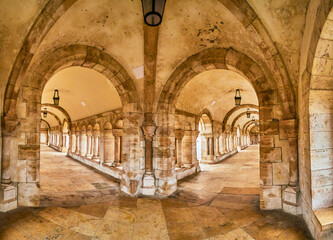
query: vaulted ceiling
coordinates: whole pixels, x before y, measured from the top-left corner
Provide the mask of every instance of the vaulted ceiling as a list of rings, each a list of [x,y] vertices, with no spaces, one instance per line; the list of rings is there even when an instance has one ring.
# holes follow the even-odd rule
[[[228,1],[220,0],[167,0],[164,17],[159,30],[158,40],[155,101],[159,98],[163,86],[177,66],[190,56],[204,49],[212,47],[231,47],[246,54],[263,67],[266,63],[264,54],[251,33],[251,29],[243,25],[236,14],[226,7]],[[58,47],[70,44],[84,44],[94,46],[108,53],[120,63],[134,80],[140,99],[143,100],[143,93],[144,83],[142,76],[137,78],[132,70],[144,64],[144,45],[142,8],[140,0],[102,0],[98,1],[84,0],[77,0],[54,24],[41,43],[34,55],[33,61],[37,62],[46,53]],[[60,103],[74,120],[122,106],[117,92],[104,76],[92,70],[76,67],[63,70],[54,75],[46,85],[42,97],[42,103],[52,102],[53,89],[59,89],[61,98]],[[242,89],[242,103],[249,103],[258,105],[257,97],[252,87],[246,79],[235,72],[224,70],[211,70],[194,77],[181,91],[176,108],[197,114],[204,108],[210,110],[214,120],[223,121],[224,116],[234,105],[234,93],[237,88]],[[305,21],[305,14],[308,0],[283,1],[277,0],[264,1],[248,0],[248,4],[252,7],[266,28],[281,54],[295,88],[297,78],[299,57],[302,33]],[[0,17],[1,21],[0,30],[2,41],[0,63],[3,69],[0,73],[0,79],[8,79],[11,68],[25,36],[48,1],[44,0],[31,0],[27,1],[14,0],[0,2]],[[235,117],[245,110],[240,110],[229,118],[228,125],[232,122]],[[4,94],[6,83],[1,82],[0,96]],[[82,106],[81,101],[85,101],[86,107]],[[211,105],[212,101],[216,101],[215,105]]]

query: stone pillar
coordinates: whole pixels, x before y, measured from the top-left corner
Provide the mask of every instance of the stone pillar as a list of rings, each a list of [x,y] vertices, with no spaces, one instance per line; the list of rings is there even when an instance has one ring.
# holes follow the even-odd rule
[[[214,136],[214,148],[215,146],[214,150],[215,156],[219,156],[221,155],[219,149],[219,138],[220,134],[219,133],[215,133]]]
[[[175,131],[175,138],[176,144],[175,165],[177,167],[182,167],[182,140],[184,136],[185,131],[183,130],[178,129],[176,130]]]
[[[91,131],[88,131],[87,134],[87,147],[86,156],[84,157],[89,158],[93,157],[92,156],[92,149],[91,151],[92,145],[92,135]]]
[[[104,163],[111,165],[114,161],[114,143],[115,139],[112,133],[112,129],[104,129]]]
[[[80,132],[78,131],[77,130],[75,134],[76,136],[76,146],[75,144],[76,148],[75,154],[78,155],[80,154]]]
[[[0,197],[0,212],[6,212],[11,210],[17,208],[17,189],[11,182],[10,166],[11,160],[12,133],[15,129],[18,124],[18,121],[15,115],[7,121],[4,121],[6,119],[3,119],[2,125],[8,128],[8,130],[2,128],[2,149],[1,174]]]
[[[112,130],[114,137],[114,160],[113,165],[116,166],[120,166],[122,151],[122,140],[123,130],[121,129],[114,129]]]
[[[196,141],[198,136],[200,132],[198,131],[192,131],[192,164],[197,167],[197,172],[201,171],[200,170],[199,162],[197,158],[197,146]]]
[[[99,137],[100,135],[98,130],[94,130],[93,133],[93,140],[94,138],[93,145],[93,155],[92,159],[96,160],[94,161],[99,161]]]
[[[81,134],[81,139],[80,143],[81,141],[80,151],[80,155],[84,157],[85,156],[86,156],[87,140],[87,136],[85,131],[84,130]]]
[[[182,157],[181,162],[182,160],[181,166],[183,167],[187,167],[189,168],[193,166],[192,163],[192,131],[190,130],[185,130],[182,142]]]
[[[143,178],[141,192],[144,195],[154,195],[156,191],[155,181],[155,177],[152,171],[153,169],[152,162],[153,154],[152,149],[153,151],[153,138],[155,134],[156,128],[155,124],[153,123],[147,123],[142,126],[142,128],[145,139],[145,172],[143,176]]]

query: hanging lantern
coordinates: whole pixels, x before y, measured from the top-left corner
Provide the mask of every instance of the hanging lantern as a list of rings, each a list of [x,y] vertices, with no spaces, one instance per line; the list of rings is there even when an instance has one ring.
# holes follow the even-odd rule
[[[248,107],[246,114],[247,118],[250,118],[251,112],[250,114],[250,109]]]
[[[252,120],[252,122],[255,122],[255,119],[253,115]]]
[[[44,108],[44,110],[42,112],[44,118],[48,117],[47,116],[47,108]]]
[[[58,90],[54,90],[54,96],[53,97],[54,105],[59,105],[59,98],[60,100],[59,95],[59,91]]]
[[[142,4],[144,20],[145,23],[150,26],[157,26],[161,24],[163,16],[166,0],[142,0]]]
[[[238,106],[241,104],[241,99],[240,90],[238,89],[236,89],[236,92],[234,100],[235,98],[235,105]]]

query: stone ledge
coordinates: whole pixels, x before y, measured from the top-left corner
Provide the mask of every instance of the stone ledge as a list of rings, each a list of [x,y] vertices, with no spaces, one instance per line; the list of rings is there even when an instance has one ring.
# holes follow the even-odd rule
[[[190,168],[182,168],[176,169],[176,179],[179,180],[196,173],[197,171],[197,167],[194,166]]]
[[[69,152],[67,156],[71,157],[71,158],[76,160],[97,170],[101,172],[111,176],[117,179],[120,179],[122,171],[121,167],[116,167],[105,164],[100,164],[100,163],[90,159],[84,158],[86,157],[79,156],[73,153]]]
[[[332,230],[333,230],[333,207],[328,207],[330,208],[324,208],[313,211],[315,216],[320,225],[321,229],[321,231]]]

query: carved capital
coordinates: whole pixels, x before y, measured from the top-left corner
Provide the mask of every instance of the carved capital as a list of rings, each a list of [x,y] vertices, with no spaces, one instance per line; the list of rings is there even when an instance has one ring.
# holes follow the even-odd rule
[[[153,123],[147,123],[142,126],[142,129],[146,140],[152,141],[155,134],[155,132],[157,128],[155,124]]]
[[[115,137],[118,137],[123,136],[123,129],[112,129],[112,132]]]
[[[176,139],[181,140],[184,136],[185,131],[183,130],[178,129],[176,130],[175,131],[175,137]]]

